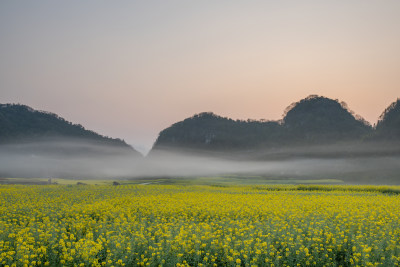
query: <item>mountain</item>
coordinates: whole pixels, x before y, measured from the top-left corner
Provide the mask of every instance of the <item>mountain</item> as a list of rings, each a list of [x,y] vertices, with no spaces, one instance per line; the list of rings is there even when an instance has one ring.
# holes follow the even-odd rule
[[[358,141],[372,133],[372,127],[364,120],[350,111],[345,103],[319,96],[313,95],[290,105],[286,110],[283,121],[255,121],[251,120],[243,121],[220,117],[212,113],[201,113],[174,124],[161,132],[152,150],[186,150],[220,152],[247,150],[248,151],[260,151],[273,150],[297,146],[324,145],[333,145],[338,143]]]
[[[349,110],[346,103],[320,96],[312,95],[308,97],[290,105],[287,109],[283,122],[287,136],[287,140],[293,143],[321,144],[332,143],[349,140],[356,140],[371,133],[373,128],[364,120]]]
[[[400,141],[400,99],[398,99],[390,105],[385,110],[380,117],[376,127],[376,137],[381,140]]]
[[[34,140],[50,138],[77,138],[100,142],[104,144],[123,147],[130,147],[123,140],[106,137],[89,130],[87,130],[81,125],[72,123],[64,119],[53,113],[35,110],[27,106],[18,104],[0,104],[0,142],[5,143],[21,141]]]
[[[87,130],[81,125],[72,123],[64,119],[53,113],[35,110],[25,105],[15,104],[0,104],[0,145],[10,150],[35,154],[51,153],[56,154],[62,153],[71,156],[79,154],[95,155],[102,154],[118,154],[125,153],[139,156],[140,154],[122,140],[103,136],[93,131]]]
[[[234,120],[216,115],[210,112],[204,112],[193,116],[175,124],[161,132],[154,146],[154,149],[172,148],[176,149],[197,150],[207,150],[226,151],[242,149],[250,149],[261,144],[265,145],[270,144],[275,140],[279,138],[279,134],[282,127],[278,122],[268,122],[247,120],[249,121]]]
[[[110,138],[89,130],[78,124],[74,124],[52,113],[35,110],[25,105],[13,104],[0,104],[0,177],[54,177],[77,178],[100,178],[120,177],[132,173],[132,169],[135,163],[142,158],[140,154],[122,140]]]
[[[110,138],[99,134],[93,131],[87,130],[80,124],[74,124],[64,119],[53,113],[35,110],[25,105],[15,104],[0,104],[0,142],[5,143],[23,141],[30,141],[65,138],[74,138],[83,140],[94,141],[112,146],[131,147],[122,140]]]

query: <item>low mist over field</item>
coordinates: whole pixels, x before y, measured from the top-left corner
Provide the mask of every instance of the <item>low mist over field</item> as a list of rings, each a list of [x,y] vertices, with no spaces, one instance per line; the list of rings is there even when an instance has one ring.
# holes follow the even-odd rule
[[[225,159],[195,155],[191,155],[186,152],[182,154],[167,152],[161,152],[145,160],[149,167],[141,170],[144,171],[143,175],[157,176],[164,175],[171,176],[236,175],[245,177],[258,176],[272,179],[340,179],[349,183],[400,183],[398,174],[400,170],[400,155],[393,155],[375,156],[373,153],[354,156],[343,154],[335,154],[332,152],[328,157],[326,149],[318,156],[315,147],[313,154],[308,155],[309,149],[301,150],[298,148],[292,152],[287,149],[281,153],[277,152],[270,154],[263,154],[263,158],[253,159],[243,157],[249,151],[238,152]]]
[[[185,151],[155,151],[146,157],[140,157],[130,151],[123,148],[110,147],[93,143],[86,143],[67,140],[57,141],[1,145],[0,150],[0,163],[1,177],[43,177],[47,178],[108,179],[138,179],[150,177],[184,177],[234,175],[244,177],[258,176],[267,179],[339,179],[347,183],[400,184],[398,176],[400,172],[400,156],[394,152],[381,155],[383,150],[376,147],[358,147],[357,152],[354,148],[351,153],[342,149],[346,147],[316,147],[285,149],[279,150],[269,153],[261,152],[237,151],[223,157],[219,154],[202,154]]]

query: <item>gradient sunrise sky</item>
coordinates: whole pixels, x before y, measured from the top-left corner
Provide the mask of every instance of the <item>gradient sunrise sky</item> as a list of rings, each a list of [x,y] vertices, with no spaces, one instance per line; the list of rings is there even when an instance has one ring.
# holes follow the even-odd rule
[[[385,108],[400,96],[400,1],[192,1],[9,1],[0,1],[0,103],[23,103],[37,109],[54,112],[68,120],[105,135],[124,139],[140,151],[149,150],[160,131],[174,123],[199,112],[208,111],[235,119],[281,119],[284,109],[290,104],[314,93],[347,102],[350,108],[373,124]]]

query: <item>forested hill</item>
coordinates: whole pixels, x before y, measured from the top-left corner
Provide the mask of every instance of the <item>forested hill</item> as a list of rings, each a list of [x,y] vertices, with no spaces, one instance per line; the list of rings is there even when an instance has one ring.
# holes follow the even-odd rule
[[[355,114],[347,107],[346,103],[320,96],[312,95],[288,106],[281,121],[258,121],[250,120],[244,121],[231,119],[218,116],[212,113],[201,113],[174,124],[161,132],[152,150],[164,150],[183,149],[203,151],[220,151],[224,152],[235,150],[269,150],[303,146],[307,147],[312,146],[343,144],[364,144],[373,141],[387,141],[389,137],[393,141],[400,141],[400,104],[399,100],[391,105],[384,113],[375,129],[361,117]]]
[[[274,141],[278,140],[282,130],[281,125],[277,122],[273,121],[269,122],[257,121],[246,121],[234,120],[218,116],[210,112],[205,112],[179,122],[164,130],[160,133],[154,147],[156,149],[162,147],[189,148],[190,149],[201,149],[210,148],[218,150],[244,149],[256,146],[261,143],[273,145]]]
[[[0,143],[2,144],[17,143],[22,141],[26,142],[33,141],[42,141],[58,139],[64,139],[86,141],[94,142],[99,144],[130,149],[134,150],[121,139],[115,139],[98,134],[93,131],[87,130],[81,125],[69,122],[55,114],[47,112],[35,110],[27,106],[18,104],[0,104]]]
[[[381,115],[377,124],[376,131],[376,136],[378,139],[395,140],[399,141],[400,139],[400,99],[398,99],[390,105]]]
[[[101,135],[89,130],[78,124],[74,124],[52,113],[35,110],[25,105],[13,104],[0,104],[0,177],[43,177],[74,178],[107,178],[124,176],[132,172],[130,166],[142,158],[141,154],[120,139],[115,139]]]
[[[372,127],[363,118],[355,114],[348,108],[346,103],[319,96],[312,95],[308,97],[290,105],[286,109],[282,125],[285,129],[287,135],[285,138],[290,142],[311,144],[316,143],[334,143],[339,141],[358,140],[372,133]]]

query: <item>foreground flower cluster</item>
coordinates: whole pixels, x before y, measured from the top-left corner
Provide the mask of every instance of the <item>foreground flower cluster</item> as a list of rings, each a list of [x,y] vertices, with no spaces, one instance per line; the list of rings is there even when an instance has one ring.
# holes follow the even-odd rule
[[[262,187],[243,186],[231,187],[140,185],[108,186],[59,186],[0,186],[0,266],[210,266],[394,266],[400,264],[400,194],[383,193],[382,188],[364,187],[342,187],[296,188],[289,186]]]

